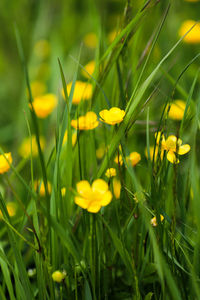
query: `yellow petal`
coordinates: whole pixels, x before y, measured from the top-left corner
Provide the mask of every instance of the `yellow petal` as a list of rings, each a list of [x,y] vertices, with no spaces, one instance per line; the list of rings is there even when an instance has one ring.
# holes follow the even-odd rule
[[[109,191],[107,191],[102,197],[102,199],[100,203],[101,203],[101,206],[105,206],[109,204],[111,202],[112,198],[112,193]]]
[[[108,189],[108,185],[105,181],[101,179],[98,179],[94,181],[92,185],[92,191],[95,192],[101,193],[101,194],[106,192]]]
[[[117,199],[121,198],[120,197],[121,189],[121,184],[119,180],[115,178],[114,177],[113,184],[113,191],[116,198]]]
[[[90,212],[93,213],[97,213],[101,208],[101,204],[100,206],[99,202],[95,201],[92,201],[87,209],[89,213]]]
[[[82,196],[86,198],[90,197],[90,195],[92,191],[91,192],[91,187],[88,181],[85,180],[81,180],[83,181],[78,182],[76,186],[77,188],[78,193]]]
[[[191,147],[190,146],[189,144],[185,144],[181,146],[180,146],[178,150],[178,154],[183,155],[189,152]]]
[[[86,199],[81,197],[75,197],[75,203],[79,206],[84,209],[87,209],[89,204],[89,200]]]
[[[176,156],[174,152],[170,151],[167,153],[167,157],[168,161],[169,161],[174,164],[175,162],[175,164],[179,163],[179,160]]]

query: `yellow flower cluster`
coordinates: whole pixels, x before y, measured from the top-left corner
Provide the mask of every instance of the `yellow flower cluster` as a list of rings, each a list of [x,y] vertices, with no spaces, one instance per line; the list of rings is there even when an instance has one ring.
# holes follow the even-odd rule
[[[87,209],[88,212],[95,213],[99,212],[102,206],[106,206],[111,202],[112,198],[112,194],[108,187],[108,185],[104,180],[100,179],[96,179],[92,184],[91,186],[88,181],[84,180],[78,182],[76,187],[77,187],[78,196],[75,196],[75,203],[79,206],[84,209]]]
[[[115,107],[113,107],[109,110],[106,109],[101,111],[100,112],[99,114],[101,118],[100,120],[110,125],[114,125],[122,122],[124,118],[125,114],[125,111],[120,109],[121,108]]]
[[[10,164],[12,164],[12,157],[11,152],[7,153],[4,153],[4,155],[0,155],[0,174],[2,174],[8,171],[9,171],[10,167]]]
[[[50,93],[35,98],[32,104],[35,112],[38,117],[41,118],[45,118],[52,113],[56,106],[58,101],[56,96],[54,94],[50,94]],[[30,106],[31,108],[31,105]]]
[[[79,120],[72,120],[71,122],[71,126],[76,129],[83,130],[91,130],[95,128],[99,125],[99,123],[97,119],[97,115],[94,112],[90,111],[91,112],[87,112],[85,116],[81,116],[77,119]]]
[[[108,177],[109,178],[117,176],[116,175],[116,169],[114,168],[111,168],[107,169],[105,174],[107,178]]]

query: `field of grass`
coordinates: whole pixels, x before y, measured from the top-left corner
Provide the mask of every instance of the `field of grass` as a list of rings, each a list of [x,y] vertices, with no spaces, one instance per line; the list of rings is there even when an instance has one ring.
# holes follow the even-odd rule
[[[0,0],[0,22],[1,26],[0,43],[0,99],[1,103],[0,130],[0,300],[25,300],[71,300],[119,300],[200,299],[200,163],[199,159],[200,123],[200,69],[199,65],[200,25],[198,21],[200,9],[200,1],[196,0],[95,0],[42,1],[26,0]]]

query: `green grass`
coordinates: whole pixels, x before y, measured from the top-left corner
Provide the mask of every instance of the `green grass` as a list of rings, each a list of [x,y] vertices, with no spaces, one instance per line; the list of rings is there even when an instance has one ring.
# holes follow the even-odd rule
[[[8,20],[2,12],[2,24],[14,26],[14,30],[5,31],[1,41],[9,37],[15,46],[16,56],[13,67],[12,91],[10,79],[4,78],[0,94],[2,98],[2,111],[0,136],[1,142],[0,153],[12,152],[13,160],[9,172],[0,175],[0,209],[3,216],[0,221],[0,299],[36,299],[40,300],[75,299],[95,300],[106,299],[156,299],[200,299],[200,251],[199,190],[200,168],[198,155],[199,149],[200,110],[199,101],[199,57],[198,46],[184,43],[184,37],[178,37],[178,30],[183,20],[195,18],[200,4],[180,1],[174,3],[158,1],[109,1],[94,3],[88,0],[81,4],[76,1],[29,4],[20,1],[22,11],[28,14],[23,22],[16,14],[17,4],[11,1]],[[74,201],[77,195],[76,184],[81,180],[86,180],[90,183],[99,178],[106,180],[113,195],[112,202],[95,214],[81,208]],[[78,130],[76,144],[72,143],[73,128],[70,121],[93,110],[100,119],[99,112],[114,106],[124,109],[126,114],[122,122],[113,126],[100,121],[98,127],[88,131]],[[46,119],[39,119],[32,105],[34,98],[31,83],[36,79],[46,84],[47,92],[57,94],[58,106]],[[172,164],[167,159],[167,152],[161,160],[162,144],[156,145],[155,134],[161,130],[165,136],[175,135],[191,146],[189,153],[179,156],[180,164]],[[72,103],[77,79],[93,84],[93,93],[91,99],[80,102],[77,106]],[[22,139],[36,135],[38,155],[34,156],[34,146],[32,142],[30,157],[21,158],[18,152]],[[187,104],[181,121],[170,119],[169,110],[175,99],[181,99]],[[115,167],[121,186],[120,198],[116,199],[113,179],[105,176],[106,168]],[[49,41],[50,53],[45,57],[38,57],[35,51],[35,42],[43,38]],[[13,52],[4,45],[0,53],[0,71],[9,68],[8,58],[13,59]],[[94,49],[87,47],[83,40],[85,34],[92,31],[97,34],[98,42]],[[95,73],[85,79],[82,74],[85,64],[91,60],[96,60]],[[141,161],[133,168],[126,159],[133,150],[141,154]],[[58,270],[66,272],[66,277],[59,283],[52,280],[52,273]],[[119,33],[113,42],[108,42],[108,33],[114,29],[119,29]],[[16,215],[11,216],[7,205],[10,201],[17,205]],[[123,162],[122,166],[114,162],[115,157],[121,155]],[[101,157],[97,157],[97,150],[103,146],[105,151]],[[69,95],[66,86],[69,81],[74,82]],[[45,137],[46,144],[43,150],[40,140],[41,135]],[[157,220],[157,226],[152,226],[151,220],[155,216]],[[154,146],[153,160],[150,159],[151,146]],[[44,196],[39,192],[44,181]],[[67,129],[67,143],[62,143]],[[9,112],[9,104],[14,102],[13,107]],[[39,180],[38,191],[34,182]],[[32,20],[27,17],[32,11]],[[164,215],[164,220],[160,221],[160,215]],[[30,31],[26,32],[24,22]],[[145,157],[145,147],[149,155]],[[49,181],[52,189],[48,189]]]

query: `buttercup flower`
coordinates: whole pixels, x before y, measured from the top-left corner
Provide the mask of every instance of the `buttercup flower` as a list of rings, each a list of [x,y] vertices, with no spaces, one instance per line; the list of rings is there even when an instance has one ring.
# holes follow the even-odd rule
[[[8,171],[9,171],[10,167],[10,165],[8,164],[12,164],[12,157],[11,152],[7,153],[4,153],[4,155],[0,155],[0,174],[2,174]],[[10,163],[8,163],[8,160],[9,162]],[[7,161],[6,159],[7,157]]]
[[[153,217],[150,222],[152,226],[156,227],[158,225],[157,222],[156,217]],[[160,221],[162,222],[164,220],[164,216],[160,214]]]
[[[115,107],[113,107],[109,110],[106,109],[101,111],[100,112],[99,114],[101,118],[100,120],[110,125],[114,125],[119,123],[122,122],[125,115],[125,111],[120,109],[121,108]]]
[[[114,162],[118,164],[123,165],[123,159],[121,154],[118,155],[118,153],[114,160]]]
[[[113,180],[113,191],[116,199],[119,199],[120,198],[121,190],[121,184],[119,180],[115,178]]]
[[[116,169],[114,168],[109,168],[108,170],[107,168],[105,175],[109,178],[116,176]]]
[[[127,156],[127,160],[130,161],[130,162],[133,168],[137,163],[138,165],[138,163],[141,159],[141,155],[137,152],[131,152],[129,156],[128,158]]]
[[[58,101],[57,102],[57,97],[53,94],[46,94],[35,98],[32,104],[36,114],[39,118],[45,118],[50,114],[51,114],[53,110],[54,110],[56,106]],[[30,106],[31,108],[31,105]]]
[[[74,89],[72,103],[76,105],[78,105],[79,104],[81,100],[90,100],[92,95],[92,85],[89,83],[80,81],[76,81]],[[72,83],[71,81],[68,85],[67,83],[67,91],[68,95],[70,95],[71,87],[72,87]],[[64,91],[62,91],[63,96],[64,98]]]
[[[90,78],[90,76],[88,76],[91,75],[94,73],[95,69],[95,61],[93,60],[91,61],[87,64],[84,66],[85,70],[83,68],[82,72],[83,76],[87,78]],[[87,71],[89,73],[89,75],[87,73],[85,72]]]
[[[173,135],[170,135],[166,141],[163,134],[162,139],[161,146],[162,150],[166,150],[167,152],[167,159],[172,163],[179,163],[179,159],[177,158],[176,154],[183,155],[189,152],[190,150],[190,146],[191,145],[187,144],[182,145],[182,141],[181,139],[177,139],[177,137]]]
[[[176,100],[171,104],[170,109],[168,113],[168,117],[174,120],[182,120],[183,116],[184,116],[184,112],[186,105],[186,103],[184,101],[180,100]]]
[[[196,22],[193,20],[186,20],[181,26],[181,27],[179,31],[179,36],[183,36],[190,28],[191,30],[184,38],[184,40],[186,43],[197,44],[195,43],[200,43],[200,24],[196,24],[192,29],[191,28]]]
[[[38,149],[35,135],[32,136],[32,142],[30,137],[25,138],[22,143],[20,147],[19,148],[19,154],[23,157],[25,158],[30,156],[31,154],[31,142],[32,144],[32,156],[34,157],[38,155]],[[45,144],[45,142],[44,137],[40,137],[40,142],[41,148],[43,151]]]
[[[77,119],[79,120],[72,120],[70,125],[76,129],[83,130],[91,130],[97,127],[99,123],[97,119],[97,115],[94,112],[90,111],[92,112],[87,112],[85,116],[82,116]]]
[[[89,33],[85,35],[83,40],[86,46],[90,48],[96,48],[96,47],[98,43],[98,39],[96,34],[92,32],[90,33]]]
[[[8,202],[8,204],[6,206],[8,213],[10,217],[14,217],[16,215],[17,209],[16,203],[12,202]],[[3,216],[1,209],[0,212],[0,218],[4,217]]]
[[[96,149],[96,157],[99,159],[101,159],[104,155],[106,151],[105,145],[103,144],[99,146],[100,147]]]
[[[58,270],[52,273],[52,277],[53,281],[58,282],[59,283],[63,281],[63,280],[66,276],[66,272],[62,272]]]
[[[150,154],[150,158],[152,162],[153,159],[153,155],[154,156],[154,160],[156,160],[158,155],[158,149],[159,149],[158,145],[156,145],[155,150],[154,152],[154,146],[150,146],[149,150]],[[164,152],[161,148],[160,150],[160,157],[162,161],[164,153]],[[147,159],[148,157],[148,155],[147,148],[145,148],[145,155]]]
[[[96,179],[92,184],[91,187],[88,181],[84,180],[81,181],[77,183],[76,188],[77,186],[77,191],[79,195],[75,197],[75,203],[79,206],[84,209],[87,209],[88,212],[95,213],[99,212],[102,206],[106,206],[111,202],[112,198],[112,194],[108,187],[108,185],[104,180],[100,179]]]

